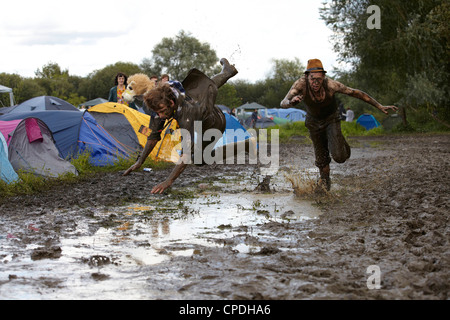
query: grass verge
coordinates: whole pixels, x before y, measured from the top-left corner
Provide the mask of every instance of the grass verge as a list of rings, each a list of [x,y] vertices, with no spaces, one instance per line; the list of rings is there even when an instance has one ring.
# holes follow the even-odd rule
[[[0,179],[0,198],[4,198],[21,195],[29,195],[45,191],[62,184],[73,184],[86,179],[91,179],[94,175],[103,173],[124,171],[134,164],[137,155],[129,158],[119,157],[118,161],[113,165],[103,166],[95,166],[90,163],[90,154],[86,152],[70,160],[77,170],[79,175],[68,173],[54,177],[48,177],[38,176],[34,174],[20,170],[17,173],[19,177],[19,181],[14,183],[8,184],[4,181]],[[151,168],[154,170],[163,170],[173,165],[172,163],[161,161],[157,161],[147,158],[143,165],[139,170],[143,170],[143,168]]]

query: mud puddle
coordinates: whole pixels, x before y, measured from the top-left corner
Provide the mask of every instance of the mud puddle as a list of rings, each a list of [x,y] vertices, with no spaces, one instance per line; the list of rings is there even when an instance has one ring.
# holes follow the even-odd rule
[[[95,292],[102,292],[102,298],[120,298],[126,290],[127,299],[158,298],[158,294],[153,295],[144,287],[149,275],[144,271],[146,267],[166,262],[175,257],[189,257],[198,255],[204,247],[226,248],[243,255],[259,252],[266,244],[278,240],[262,227],[268,223],[288,223],[317,218],[320,214],[320,210],[307,201],[297,199],[292,192],[270,193],[249,192],[245,193],[218,193],[205,190],[194,197],[182,200],[166,196],[154,198],[161,200],[147,203],[137,203],[121,207],[103,208],[95,208],[89,218],[79,220],[74,228],[66,230],[55,246],[45,246],[44,253],[38,258],[33,257],[33,253],[42,250],[43,246],[35,244],[17,245],[20,239],[2,245],[2,264],[8,267],[7,272],[1,272],[0,299],[35,299],[50,298],[67,299],[78,298],[83,299],[98,298]],[[279,241],[279,250],[289,250],[289,243],[283,244]],[[169,272],[162,277],[179,277],[177,273]],[[71,212],[54,212],[56,216],[61,215],[70,216]],[[93,231],[93,225],[101,225]],[[280,241],[289,242],[289,238]]]
[[[186,203],[158,208],[139,204],[111,209],[95,214],[106,216],[115,215],[118,226],[110,228],[106,227],[99,228],[95,234],[83,237],[68,238],[61,241],[64,255],[79,259],[90,256],[102,256],[121,265],[147,265],[160,263],[169,259],[174,256],[188,256],[195,254],[196,248],[203,246],[228,246],[241,253],[247,253],[259,250],[260,246],[243,243],[240,239],[243,235],[247,237],[271,238],[271,235],[259,228],[269,222],[287,223],[317,218],[320,214],[320,210],[306,201],[297,200],[292,193],[278,194],[276,199],[270,194],[224,194],[206,193],[199,197],[191,200]],[[83,233],[88,226],[79,225],[78,229],[74,233]]]

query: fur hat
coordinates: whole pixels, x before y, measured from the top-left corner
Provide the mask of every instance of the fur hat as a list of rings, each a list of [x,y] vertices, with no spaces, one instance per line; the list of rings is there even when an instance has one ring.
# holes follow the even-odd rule
[[[322,62],[318,59],[310,59],[307,64],[307,68],[305,72],[305,73],[316,72],[321,72],[326,73],[326,72],[323,67]]]

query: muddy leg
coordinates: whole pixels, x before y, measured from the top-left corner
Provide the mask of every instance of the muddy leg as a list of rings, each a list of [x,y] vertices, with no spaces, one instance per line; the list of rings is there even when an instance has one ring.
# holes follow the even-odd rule
[[[211,78],[215,83],[217,87],[218,88],[219,88],[223,85],[231,78],[237,74],[238,72],[234,65],[231,65],[226,58],[221,58],[220,62],[223,67],[221,73],[215,75]]]
[[[320,168],[319,167],[320,177],[318,184],[319,186],[320,187],[328,191],[330,191],[331,186],[330,171],[330,166],[328,165],[324,166],[326,167]]]
[[[330,169],[329,164],[331,161],[330,153],[328,148],[329,144],[328,138],[325,130],[321,128],[315,128],[312,123],[308,120],[308,128],[310,132],[310,137],[313,143],[314,148],[315,160],[315,164],[319,169],[320,176],[318,182],[317,187],[317,191],[321,191],[325,190],[329,191],[331,186],[330,173]]]
[[[351,154],[351,149],[349,145],[342,134],[340,121],[338,120],[331,123],[327,126],[327,135],[329,143],[329,149],[333,159],[338,163],[342,163],[349,159]]]

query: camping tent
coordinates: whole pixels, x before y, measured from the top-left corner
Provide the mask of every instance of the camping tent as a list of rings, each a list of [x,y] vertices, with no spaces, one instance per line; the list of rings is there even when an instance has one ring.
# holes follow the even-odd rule
[[[271,116],[270,119],[272,119],[275,124],[278,125],[282,125],[292,122],[288,119],[274,116]]]
[[[267,109],[267,112],[269,116],[277,117],[287,119],[294,122],[299,121],[305,121],[306,116],[306,112],[300,109],[294,108],[289,108],[285,109],[281,108],[276,108],[272,109]]]
[[[28,100],[10,109],[8,113],[24,112],[33,111],[56,110],[62,110],[75,111],[79,112],[79,110],[74,106],[66,101],[56,97],[50,96],[40,96]]]
[[[14,170],[8,158],[8,149],[7,144],[4,137],[2,133],[0,133],[0,179],[6,182],[7,184],[19,181],[19,178],[17,174]]]
[[[258,118],[255,125],[255,128],[267,128],[273,126],[277,125],[276,124],[273,119],[266,117],[261,117],[263,118]],[[244,122],[244,123],[246,127],[250,127],[252,126],[251,122],[251,118],[247,118]]]
[[[121,145],[131,153],[142,150],[147,141],[147,136],[144,128],[148,128],[150,123],[150,116],[128,107],[125,105],[114,102],[107,102],[93,106],[88,111],[97,121],[106,130],[121,143]]]
[[[10,106],[13,106],[14,104],[14,100],[13,91],[12,89],[2,85],[0,85],[0,93],[7,93],[9,94]]]
[[[109,101],[103,98],[97,98],[95,99],[90,100],[78,105],[79,108],[86,107],[90,107],[107,102]]]
[[[0,121],[0,129],[8,145],[8,159],[15,171],[22,170],[26,172],[41,176],[50,177],[56,177],[61,174],[70,173],[77,174],[75,167],[69,162],[60,157],[59,152],[56,146],[51,132],[46,124],[42,121],[36,118],[27,118],[22,120],[4,121]]]
[[[235,109],[236,115],[236,117],[240,120],[244,120],[251,116],[255,109],[257,109],[259,114],[260,115],[264,117],[268,116],[266,107],[254,102],[251,103],[247,103],[243,105],[242,105]]]
[[[240,123],[236,118],[230,115],[225,113],[226,123],[226,128],[221,138],[217,142],[214,147],[214,149],[225,148],[225,149],[232,144],[235,144],[237,150],[246,150],[252,154],[256,155],[257,143],[256,138],[252,137],[250,133]],[[245,144],[245,149],[240,149],[239,145],[243,143]]]
[[[125,105],[112,102],[108,102],[91,107],[88,111],[97,121],[103,127],[119,142],[121,146],[131,154],[136,152],[140,152],[145,146],[148,137],[150,133],[150,116],[134,109],[130,108]],[[157,144],[149,155],[151,159],[158,160],[163,160],[171,162],[177,162],[179,158],[179,154],[176,150],[182,149],[179,145],[181,136],[179,130],[177,132],[178,125],[176,120],[172,120],[170,123],[168,122],[161,135],[162,139]]]
[[[230,114],[231,113],[231,109],[228,107],[224,105],[216,105],[218,108],[222,110],[222,112]]]
[[[362,114],[357,120],[356,122],[361,125],[367,130],[369,130],[380,126],[380,123],[376,120],[374,116],[370,114]]]
[[[40,119],[48,126],[52,133],[57,147],[62,158],[67,159],[71,157],[76,158],[78,154],[90,150],[90,164],[97,166],[103,166],[112,164],[123,158],[128,158],[130,155],[105,129],[101,127],[89,113],[85,112],[59,111],[35,111],[33,112],[18,112],[0,116],[0,121],[5,121],[21,119],[32,117]]]

